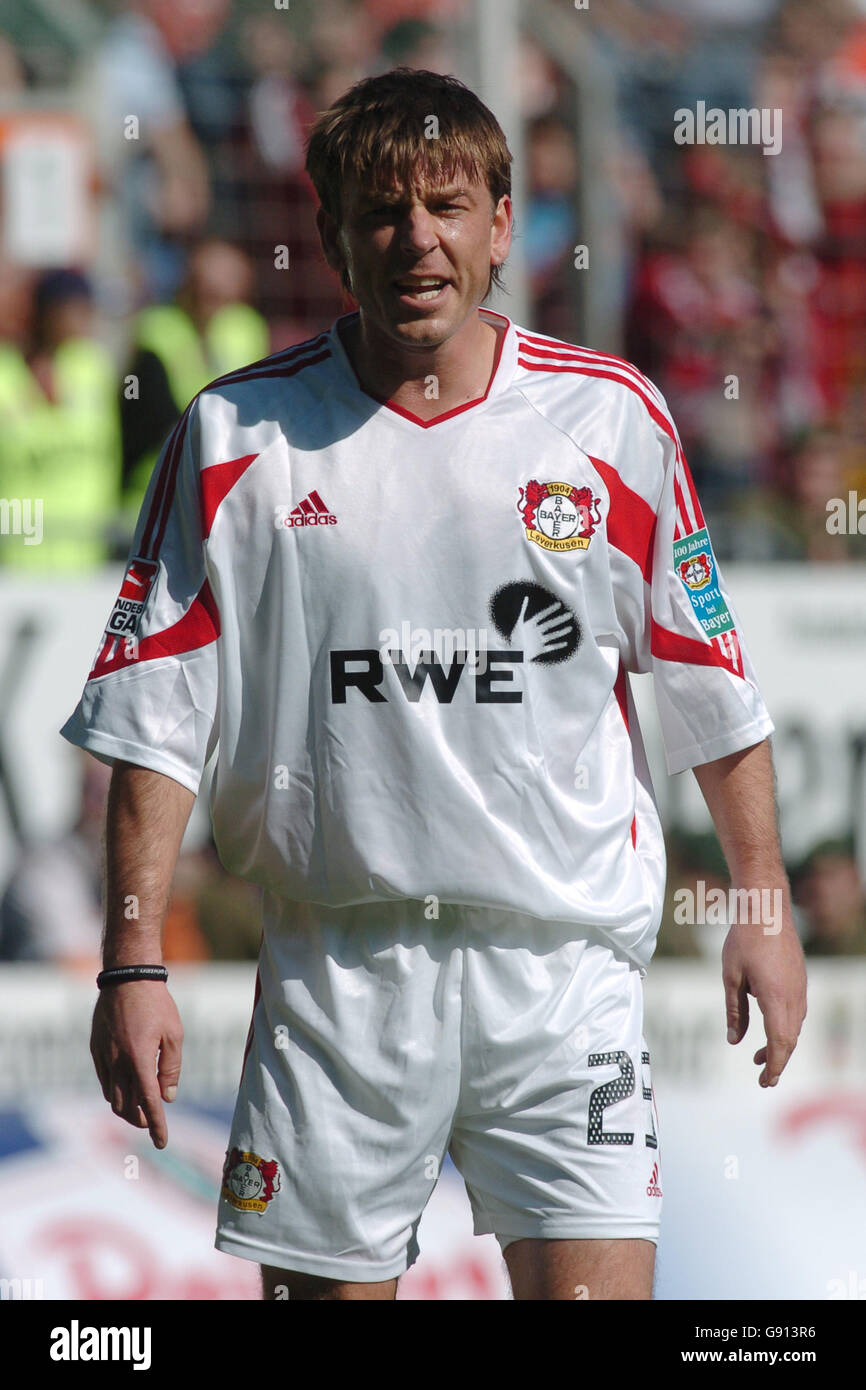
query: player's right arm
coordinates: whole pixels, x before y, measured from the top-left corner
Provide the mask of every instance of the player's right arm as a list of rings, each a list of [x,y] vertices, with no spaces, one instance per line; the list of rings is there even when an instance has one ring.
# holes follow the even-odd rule
[[[193,793],[170,777],[150,769],[119,761],[115,765],[108,795],[106,833],[106,921],[103,952],[104,969],[125,965],[162,964],[161,934],[178,853],[195,798]],[[143,979],[107,986],[101,991],[94,1012],[91,1039],[91,1052],[103,1094],[116,1114],[135,1126],[148,1128],[156,1148],[163,1148],[168,1140],[163,1101],[174,1101],[180,1073],[183,1032],[178,1011],[165,983]]]
[[[78,706],[60,731],[64,737],[114,767],[107,808],[107,857],[105,967],[161,963],[161,931],[180,845],[207,761],[218,744],[220,614],[208,579],[207,524],[200,473],[206,450],[200,426],[200,400],[196,399],[165,443],[146,492],[119,595],[111,611]],[[149,979],[109,985],[100,992],[94,1013],[91,1050],[103,1092],[117,1114],[136,1126],[147,1126],[158,1148],[167,1142],[163,1104],[178,1081],[182,1032],[177,1011],[165,985]]]

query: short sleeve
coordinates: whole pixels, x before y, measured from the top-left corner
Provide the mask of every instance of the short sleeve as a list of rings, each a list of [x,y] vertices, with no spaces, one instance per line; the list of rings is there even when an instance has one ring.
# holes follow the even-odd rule
[[[762,698],[740,624],[716,558],[693,480],[675,426],[666,413],[658,412],[659,424],[653,432],[660,444],[661,484],[649,549],[649,582],[645,590],[645,619],[639,641],[635,643],[638,670],[652,671],[668,771],[673,774],[754,745],[772,734],[774,726]]]
[[[104,762],[127,761],[166,774],[197,794],[204,767],[217,742],[219,612],[208,581],[199,462],[199,399],[195,400],[166,440],[153,471],[140,512],[121,587],[108,618],[79,703],[59,732],[70,742],[84,748]]]

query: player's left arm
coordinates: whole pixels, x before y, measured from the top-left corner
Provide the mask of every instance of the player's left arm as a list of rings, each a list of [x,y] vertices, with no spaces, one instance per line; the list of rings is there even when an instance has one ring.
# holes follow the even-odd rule
[[[692,768],[711,814],[731,875],[733,888],[753,895],[733,900],[761,904],[760,921],[755,923],[750,912],[730,925],[721,957],[729,1042],[738,1044],[746,1033],[749,1020],[749,994],[755,997],[762,1014],[767,1043],[754,1054],[755,1064],[764,1065],[758,1079],[761,1086],[775,1086],[796,1045],[806,1012],[806,973],[803,952],[793,923],[789,886],[782,859],[777,820],[773,765],[768,739],[750,747]]]
[[[692,767],[713,819],[732,877],[731,902],[749,909],[735,912],[723,950],[723,974],[730,1041],[739,1042],[747,1031],[750,993],[758,1001],[768,1041],[755,1055],[761,1086],[775,1085],[795,1046],[805,1014],[805,967],[791,912],[790,893],[780,848],[769,737],[775,728],[761,694],[735,609],[718,565],[699,497],[671,414],[654,384],[645,382],[618,399],[617,408],[625,420],[615,471],[594,459],[611,497],[607,521],[626,669],[652,674],[668,773],[674,776]]]

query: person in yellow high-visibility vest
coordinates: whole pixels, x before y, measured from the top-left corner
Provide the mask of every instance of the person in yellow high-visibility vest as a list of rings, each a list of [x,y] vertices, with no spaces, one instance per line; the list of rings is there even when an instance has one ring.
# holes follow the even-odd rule
[[[36,283],[28,351],[23,345],[24,333],[0,340],[0,563],[5,569],[50,572],[84,572],[101,564],[111,556],[111,531],[120,503],[121,461],[116,368],[109,352],[92,337],[92,295],[86,278],[73,269],[48,272]]]
[[[134,323],[132,360],[122,385],[121,414],[123,438],[124,512],[133,526],[156,459],[167,435],[193,396],[214,378],[268,355],[270,334],[265,319],[247,302],[252,288],[252,267],[245,253],[225,242],[214,239],[203,242],[192,252],[187,278],[175,304],[150,306],[140,311]]]

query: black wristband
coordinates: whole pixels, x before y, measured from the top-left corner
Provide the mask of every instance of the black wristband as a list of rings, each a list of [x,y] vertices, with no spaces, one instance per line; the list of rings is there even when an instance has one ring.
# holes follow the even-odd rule
[[[163,982],[167,980],[169,974],[163,965],[150,964],[148,965],[135,965],[111,968],[100,972],[96,979],[97,986],[100,990],[106,986],[111,986],[130,980],[137,980],[148,979]]]

